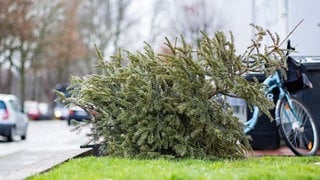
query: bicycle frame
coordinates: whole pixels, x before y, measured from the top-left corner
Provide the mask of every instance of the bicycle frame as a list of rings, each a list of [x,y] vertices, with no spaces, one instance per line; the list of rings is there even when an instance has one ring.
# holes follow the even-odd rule
[[[290,99],[290,95],[283,89],[281,80],[280,76],[280,72],[276,71],[275,72],[275,73],[266,78],[263,82],[263,89],[266,97],[272,99],[273,99],[273,96],[272,91],[276,88],[280,89],[279,90],[279,97],[276,104],[275,109],[276,109],[275,114],[275,118],[277,126],[278,125],[280,124],[280,115],[279,111],[276,110],[280,108],[280,103],[282,98],[286,98],[289,103],[289,106],[292,107],[292,103]],[[256,106],[254,106],[253,109],[252,118],[245,122],[244,125],[244,132],[247,133],[254,128],[258,120],[260,109]]]

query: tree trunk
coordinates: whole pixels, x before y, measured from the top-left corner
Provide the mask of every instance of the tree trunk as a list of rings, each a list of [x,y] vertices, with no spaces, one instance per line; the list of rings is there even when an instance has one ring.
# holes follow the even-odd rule
[[[24,107],[25,95],[25,88],[26,84],[25,73],[25,64],[27,56],[26,52],[23,47],[25,42],[22,42],[20,47],[21,59],[21,63],[19,68],[20,82],[20,95],[21,103],[21,107]]]

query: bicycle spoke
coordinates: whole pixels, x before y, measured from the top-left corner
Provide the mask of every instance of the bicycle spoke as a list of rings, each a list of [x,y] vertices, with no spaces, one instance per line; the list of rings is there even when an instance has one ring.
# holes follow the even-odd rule
[[[292,106],[289,110],[289,104],[285,101],[283,101],[280,110],[280,118],[281,122],[280,126],[280,130],[287,144],[294,153],[298,155],[315,155],[317,151],[319,145],[317,131],[315,124],[311,115],[301,102],[295,99],[291,99],[292,102]]]

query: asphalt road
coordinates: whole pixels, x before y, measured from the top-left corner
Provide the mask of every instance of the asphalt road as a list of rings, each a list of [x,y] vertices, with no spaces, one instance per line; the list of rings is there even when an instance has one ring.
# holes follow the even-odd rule
[[[85,135],[89,132],[89,128],[83,128],[81,132],[73,131],[72,132],[73,126],[68,126],[66,121],[56,120],[49,120],[45,121],[30,121],[28,129],[27,140],[22,140],[18,137],[16,137],[14,142],[6,142],[4,138],[0,138],[0,177],[7,178],[10,173],[11,177],[19,177],[11,175],[17,174],[18,176],[19,170],[26,169],[30,166],[35,167],[40,162],[46,161],[50,161],[54,156],[55,160],[63,155],[66,156],[71,153],[76,152],[80,150],[80,145],[85,144],[89,139]],[[50,163],[47,164],[50,166]]]

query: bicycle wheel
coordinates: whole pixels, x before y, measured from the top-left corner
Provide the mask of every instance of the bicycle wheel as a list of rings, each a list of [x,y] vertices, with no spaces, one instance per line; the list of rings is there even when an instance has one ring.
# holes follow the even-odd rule
[[[292,107],[290,107],[286,99],[282,99],[280,106],[280,127],[279,125],[280,132],[285,141],[287,145],[292,151],[295,155],[302,156],[307,156],[316,155],[319,145],[319,137],[317,127],[311,114],[307,108],[303,103],[296,99],[291,97]]]

